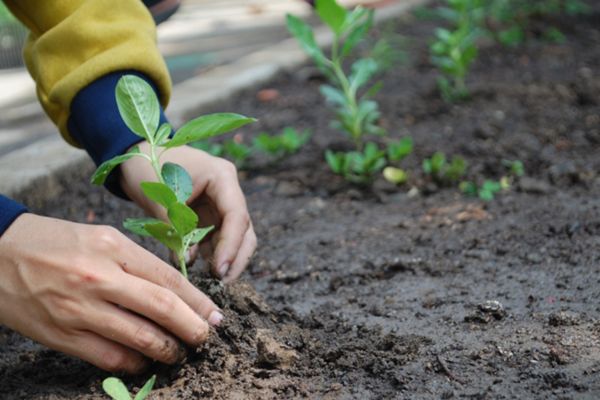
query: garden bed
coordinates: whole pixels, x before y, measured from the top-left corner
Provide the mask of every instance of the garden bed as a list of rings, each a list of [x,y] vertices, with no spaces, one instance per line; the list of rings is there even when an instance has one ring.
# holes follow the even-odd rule
[[[261,122],[243,132],[247,138],[263,130],[274,132],[288,126],[315,131],[312,141],[300,153],[272,166],[260,161],[241,177],[260,244],[243,282],[226,289],[205,280],[202,285],[226,311],[227,325],[212,335],[209,344],[191,353],[183,366],[154,368],[159,378],[152,399],[235,398],[424,398],[600,398],[600,330],[598,300],[600,293],[600,64],[600,6],[591,15],[554,21],[566,36],[564,44],[553,44],[533,37],[523,46],[513,50],[491,45],[483,50],[469,79],[473,99],[453,106],[440,100],[435,87],[436,72],[428,65],[428,43],[434,24],[424,21],[402,21],[394,29],[409,39],[411,59],[407,65],[388,71],[379,99],[383,117],[381,124],[394,136],[412,135],[416,151],[404,162],[421,194],[407,194],[409,187],[393,188],[379,179],[371,188],[352,186],[330,173],[323,159],[324,148],[345,148],[346,140],[328,126],[332,116],[318,93],[319,81],[309,66],[268,84],[280,94],[273,102],[256,101],[256,91],[248,91],[223,108],[259,118]],[[40,347],[6,330],[0,330],[0,399],[102,399],[100,384],[106,374],[84,363]],[[499,178],[503,159],[524,161],[527,177],[489,203],[463,197],[456,188],[439,189],[425,183],[419,173],[421,160],[439,150],[467,158],[470,178]],[[67,173],[60,179],[69,192],[34,211],[71,220],[119,226],[124,216],[135,213],[133,207],[86,183],[91,170]],[[140,387],[147,376],[128,380]],[[190,272],[198,282],[199,266]]]

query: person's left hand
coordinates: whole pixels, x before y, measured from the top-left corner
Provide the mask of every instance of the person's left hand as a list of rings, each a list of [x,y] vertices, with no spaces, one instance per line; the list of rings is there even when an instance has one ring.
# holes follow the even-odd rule
[[[193,192],[187,204],[198,213],[201,226],[215,225],[215,229],[208,238],[190,250],[190,261],[196,258],[198,250],[210,264],[212,273],[227,282],[235,280],[245,269],[256,248],[256,238],[243,194],[238,181],[236,168],[231,162],[187,146],[167,150],[161,158],[161,163],[170,162],[179,164],[189,172],[193,183]],[[156,176],[148,161],[139,157],[134,157],[121,165],[120,183],[125,193],[151,216],[166,220],[166,210],[161,206],[147,199],[141,190],[140,183],[147,181],[157,181]],[[148,153],[150,148],[146,141],[138,144],[141,151]]]

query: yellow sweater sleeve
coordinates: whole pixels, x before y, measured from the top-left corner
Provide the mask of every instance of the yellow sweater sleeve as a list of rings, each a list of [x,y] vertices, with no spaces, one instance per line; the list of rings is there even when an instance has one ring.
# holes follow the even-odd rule
[[[24,52],[25,63],[36,84],[38,97],[44,109],[57,126],[67,142],[77,146],[67,130],[67,124],[71,102],[79,91],[97,79],[109,73],[122,70],[136,70],[146,75],[157,85],[163,106],[167,105],[171,89],[171,82],[165,63],[156,46],[156,29],[152,16],[140,0],[5,0],[6,6],[31,30]]]

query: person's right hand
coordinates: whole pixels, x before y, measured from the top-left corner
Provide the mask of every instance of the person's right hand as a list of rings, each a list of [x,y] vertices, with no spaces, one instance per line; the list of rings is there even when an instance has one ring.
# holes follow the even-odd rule
[[[190,283],[176,270],[139,246],[115,229],[107,226],[91,226],[23,213],[0,238],[0,323],[53,349],[79,357],[105,370],[133,373],[141,372],[148,363],[148,358],[171,364],[177,362],[183,352],[176,337],[191,345],[198,345],[205,341],[209,333],[209,324],[218,325],[223,317],[214,303]]]

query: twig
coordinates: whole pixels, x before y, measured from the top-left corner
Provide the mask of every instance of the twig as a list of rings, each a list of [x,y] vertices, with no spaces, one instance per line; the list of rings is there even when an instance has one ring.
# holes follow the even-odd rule
[[[451,372],[446,363],[439,355],[436,355],[436,360],[442,372],[451,379],[461,384],[465,384],[465,381],[458,377],[454,374]]]

